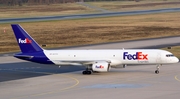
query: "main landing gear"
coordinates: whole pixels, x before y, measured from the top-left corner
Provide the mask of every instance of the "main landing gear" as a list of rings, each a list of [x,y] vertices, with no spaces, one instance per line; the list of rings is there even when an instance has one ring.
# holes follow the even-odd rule
[[[157,65],[156,69],[158,69],[154,71],[156,72],[154,73],[159,74],[160,66],[162,66],[162,63],[161,65]]]
[[[92,72],[92,70],[90,66],[87,66],[85,71],[82,72],[83,75],[90,75]]]
[[[91,71],[88,71],[86,70],[81,73],[84,75],[90,75],[91,73]]]

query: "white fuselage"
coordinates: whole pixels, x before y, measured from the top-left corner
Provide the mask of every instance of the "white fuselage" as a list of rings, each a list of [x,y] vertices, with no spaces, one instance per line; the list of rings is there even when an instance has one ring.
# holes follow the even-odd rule
[[[58,65],[83,65],[87,63],[99,61],[105,61],[109,62],[111,66],[114,66],[122,64],[161,64],[176,63],[179,61],[177,57],[173,56],[172,57],[172,53],[163,50],[149,49],[148,50],[144,49],[125,49],[121,50],[44,50],[45,55],[55,64]]]

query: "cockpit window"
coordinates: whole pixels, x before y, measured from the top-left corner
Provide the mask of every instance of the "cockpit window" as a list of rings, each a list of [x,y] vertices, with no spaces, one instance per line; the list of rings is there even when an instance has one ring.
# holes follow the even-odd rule
[[[174,55],[172,54],[167,54],[166,57],[174,57]]]

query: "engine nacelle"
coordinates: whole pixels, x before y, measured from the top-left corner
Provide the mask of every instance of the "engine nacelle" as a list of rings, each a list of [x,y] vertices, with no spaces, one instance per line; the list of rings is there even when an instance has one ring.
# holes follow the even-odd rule
[[[100,63],[96,63],[92,65],[92,70],[98,72],[108,72],[110,68],[110,67],[109,63],[105,62],[98,62]]]

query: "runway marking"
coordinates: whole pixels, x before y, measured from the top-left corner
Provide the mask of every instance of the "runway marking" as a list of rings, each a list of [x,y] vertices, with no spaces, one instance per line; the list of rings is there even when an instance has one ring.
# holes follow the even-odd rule
[[[180,79],[178,79],[178,75],[176,75],[175,77],[175,81],[176,80],[180,82]]]
[[[112,88],[140,88],[150,86],[149,84],[94,84],[96,85],[92,85],[83,87],[84,88],[104,88],[102,89],[106,88],[104,89],[109,88],[107,89]]]
[[[73,88],[79,84],[80,83],[79,80],[74,77],[66,75],[61,74],[61,75],[55,73],[41,72],[25,71],[15,70],[13,71],[27,72],[37,73],[46,74],[50,74],[54,75],[61,76],[74,80],[76,83],[68,87],[67,87],[57,90],[50,91],[37,94],[36,94],[25,96],[13,98],[10,99],[20,99],[29,97],[33,97],[46,95],[60,92],[61,91],[65,91]]]
[[[79,80],[71,76],[63,75],[59,75],[62,76],[72,79],[76,82],[74,85],[67,87],[61,89],[48,92],[38,94],[34,95],[31,95],[31,97],[40,96],[54,93],[58,93],[60,91],[64,91],[72,88],[76,86],[80,83]]]

